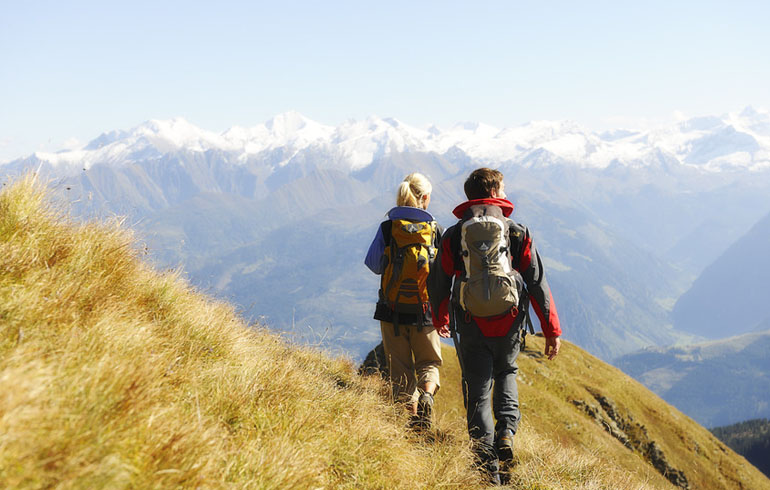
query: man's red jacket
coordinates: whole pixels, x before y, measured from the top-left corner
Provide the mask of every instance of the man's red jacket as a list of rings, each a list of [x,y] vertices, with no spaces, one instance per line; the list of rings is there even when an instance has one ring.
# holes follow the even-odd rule
[[[534,246],[529,230],[525,227],[508,219],[512,267],[522,275],[532,305],[540,321],[541,329],[546,337],[561,336],[560,324],[555,304],[546,279],[542,261]],[[461,254],[460,239],[460,222],[446,230],[441,240],[437,257],[431,270],[428,286],[433,316],[433,323],[436,328],[449,324],[449,308],[452,291],[453,279],[459,280],[464,274],[464,265]],[[506,335],[517,319],[507,312],[497,317],[485,318],[472,318],[486,337],[498,337]],[[461,220],[466,212],[473,205],[491,205],[499,207],[506,218],[510,216],[514,207],[509,200],[496,198],[487,198],[467,201],[456,207],[452,213]]]

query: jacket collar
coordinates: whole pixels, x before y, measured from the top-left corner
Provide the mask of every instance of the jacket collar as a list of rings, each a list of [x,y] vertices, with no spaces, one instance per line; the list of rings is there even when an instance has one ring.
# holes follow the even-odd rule
[[[453,211],[453,213],[458,219],[462,219],[465,212],[471,207],[477,205],[490,205],[500,207],[504,216],[507,217],[513,212],[514,206],[511,202],[506,199],[500,198],[484,198],[482,199],[469,200],[457,206]]]
[[[391,209],[388,213],[388,219],[404,219],[416,221],[434,221],[433,216],[428,212],[420,208],[405,206],[398,206]]]

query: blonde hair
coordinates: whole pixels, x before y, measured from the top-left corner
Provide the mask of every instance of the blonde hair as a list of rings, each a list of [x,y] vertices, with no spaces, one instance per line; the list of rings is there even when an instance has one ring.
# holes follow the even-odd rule
[[[432,192],[432,186],[426,177],[419,173],[411,173],[405,177],[404,181],[398,186],[396,201],[397,206],[407,206],[421,208],[421,199]]]

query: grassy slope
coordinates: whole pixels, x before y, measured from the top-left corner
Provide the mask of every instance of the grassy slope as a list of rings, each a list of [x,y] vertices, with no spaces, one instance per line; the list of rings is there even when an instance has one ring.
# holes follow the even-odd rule
[[[160,488],[193,487],[306,488],[413,487],[416,481],[432,487],[445,485],[476,486],[466,446],[454,438],[428,446],[415,443],[403,429],[404,417],[381,399],[379,382],[358,379],[350,362],[292,346],[261,329],[247,329],[229,306],[212,301],[193,291],[173,273],[159,274],[143,266],[128,234],[115,225],[69,224],[52,216],[29,179],[0,195],[0,488]]]
[[[616,419],[627,423],[625,432],[633,448],[634,441],[654,441],[672,468],[683,472],[691,489],[745,488],[750,489],[770,488],[770,480],[745,460],[724,445],[707,430],[668,404],[635,380],[570,343],[564,342],[560,356],[554,361],[548,361],[540,355],[544,346],[543,338],[528,336],[527,349],[519,358],[519,387],[523,418],[516,444],[518,462],[513,471],[513,482],[516,488],[532,489],[583,488],[676,488],[644,458],[642,450],[628,448],[605,430],[605,425],[614,423],[599,403],[595,394],[614,402]],[[436,398],[437,410],[441,417],[452,419],[463,415],[459,380],[459,370],[453,348],[445,346],[442,388]],[[572,401],[581,401],[594,406],[602,416],[601,422],[594,419]]]
[[[427,444],[404,430],[405,416],[383,400],[379,380],[358,378],[350,362],[291,345],[260,328],[248,329],[229,307],[196,293],[173,273],[160,274],[143,265],[128,233],[116,225],[72,224],[49,213],[35,184],[29,178],[0,194],[0,487],[117,488],[395,488],[436,487],[475,488],[481,485],[470,465],[456,362],[451,347],[446,350],[443,388],[437,397],[439,430],[446,436]],[[531,489],[580,488],[664,488],[670,485],[638,455],[623,446],[570,400],[595,400],[586,386],[613,398],[619,410],[641,421],[675,467],[684,471],[692,488],[736,487],[738,479],[748,488],[768,488],[768,480],[694,423],[618,371],[568,344],[559,360],[550,364],[533,355],[522,356],[521,393],[525,418],[517,445],[516,487]],[[543,339],[532,339],[538,350]]]

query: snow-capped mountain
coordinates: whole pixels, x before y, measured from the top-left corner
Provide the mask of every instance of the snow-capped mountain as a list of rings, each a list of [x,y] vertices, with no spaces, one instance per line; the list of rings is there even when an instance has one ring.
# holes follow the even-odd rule
[[[363,121],[349,121],[336,127],[320,124],[294,111],[278,115],[263,124],[251,128],[233,127],[220,134],[202,129],[180,118],[165,121],[151,120],[129,130],[105,133],[81,148],[53,153],[35,152],[34,159],[52,164],[86,168],[98,163],[121,164],[179,151],[194,152],[218,151],[227,154],[230,161],[242,163],[261,153],[281,149],[282,157],[273,165],[284,166],[300,153],[308,151],[325,155],[325,165],[346,171],[361,170],[383,155],[407,152],[430,152],[442,155],[457,148],[474,160],[491,165],[513,161],[533,163],[532,155],[548,155],[547,161],[569,163],[580,167],[605,168],[611,165],[642,166],[659,159],[661,152],[684,165],[712,171],[731,169],[759,170],[770,167],[770,113],[748,109],[718,117],[697,117],[670,126],[641,131],[616,130],[600,133],[592,132],[571,121],[535,121],[518,127],[499,129],[482,123],[462,123],[443,130],[433,126],[427,129],[420,129],[391,118],[371,117]]]
[[[334,131],[333,127],[323,125],[309,119],[296,112],[289,112],[277,115],[265,123],[252,128],[245,128],[236,126],[229,129],[222,134],[224,142],[219,149],[235,152],[244,155],[255,154],[264,151],[282,147],[287,147],[293,150],[298,151],[330,138]]]
[[[697,118],[650,130],[612,130],[596,134],[571,121],[537,121],[504,130],[480,123],[461,123],[448,128],[416,128],[395,119],[371,117],[330,127],[293,112],[278,115],[254,128],[233,127],[221,133],[201,129],[183,119],[152,120],[131,129],[106,132],[79,149],[37,154],[0,165],[0,176],[36,171],[49,178],[59,197],[71,203],[73,216],[125,215],[136,226],[159,266],[183,266],[194,283],[234,302],[249,316],[265,316],[269,325],[285,331],[311,325],[314,332],[322,331],[328,345],[343,346],[354,355],[367,352],[379,333],[370,323],[378,280],[360,264],[376,227],[393,202],[394,187],[410,172],[419,171],[429,176],[434,188],[430,210],[445,227],[455,222],[450,210],[463,200],[462,183],[470,170],[482,165],[500,168],[506,176],[506,190],[516,206],[515,219],[531,227],[544,257],[567,337],[607,360],[647,345],[666,345],[684,337],[671,326],[668,310],[696,276],[770,210],[770,114],[747,109],[737,114]]]

